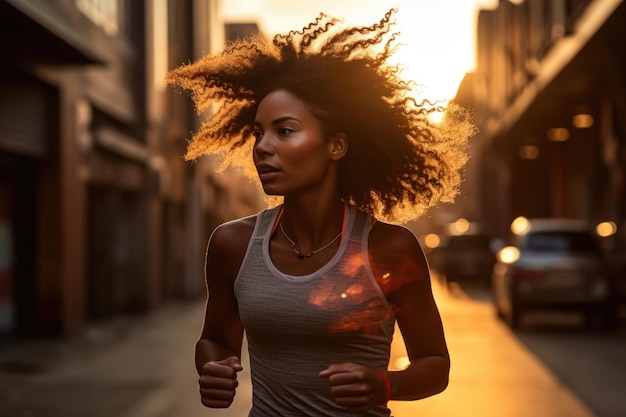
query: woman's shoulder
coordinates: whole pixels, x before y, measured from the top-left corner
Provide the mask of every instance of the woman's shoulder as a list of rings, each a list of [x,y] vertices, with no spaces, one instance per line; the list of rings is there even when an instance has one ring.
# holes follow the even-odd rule
[[[370,241],[373,243],[383,244],[387,246],[392,245],[392,249],[398,249],[398,246],[402,247],[407,246],[411,247],[417,245],[419,248],[419,244],[416,237],[412,231],[405,226],[388,223],[380,221],[376,221],[373,226],[370,235]]]
[[[369,250],[370,266],[386,297],[391,299],[409,287],[405,286],[410,283],[428,282],[429,271],[427,262],[423,251],[416,237],[411,230],[403,226],[386,223],[376,222],[370,233],[368,246]],[[393,277],[393,279],[382,279],[381,277]]]
[[[393,262],[399,258],[410,258],[417,260],[421,263],[424,256],[423,251],[416,236],[411,230],[404,226],[377,221],[372,228],[370,233],[368,246],[371,254],[377,259],[384,263]]]
[[[210,238],[210,247],[216,247],[224,249],[222,250],[234,249],[241,246],[246,247],[249,240],[253,233],[258,215],[253,215],[226,222],[216,227]]]
[[[246,252],[249,241],[255,228],[256,216],[250,216],[224,223],[215,228],[209,240],[206,256],[206,266],[205,271],[208,277],[217,277],[218,280],[233,281],[242,262]]]
[[[246,250],[248,243],[254,232],[256,224],[261,218],[274,215],[282,207],[278,206],[273,208],[266,209],[256,214],[226,222],[216,227],[211,235],[209,243],[209,249],[217,248],[215,250],[231,252],[236,251]]]

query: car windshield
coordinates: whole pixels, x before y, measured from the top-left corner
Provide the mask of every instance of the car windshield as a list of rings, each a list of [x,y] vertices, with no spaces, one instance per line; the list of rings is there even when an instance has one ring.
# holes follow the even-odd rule
[[[529,234],[526,240],[525,249],[529,251],[535,251],[564,254],[573,253],[585,253],[600,254],[600,249],[597,243],[590,234],[579,232],[557,231],[552,231],[548,232],[537,232]]]

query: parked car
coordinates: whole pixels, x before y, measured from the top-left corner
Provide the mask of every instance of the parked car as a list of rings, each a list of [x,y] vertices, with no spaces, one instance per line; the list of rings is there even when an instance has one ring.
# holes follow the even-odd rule
[[[497,253],[498,262],[493,266],[492,281],[495,307],[498,315],[504,319],[514,328],[519,327],[523,316],[530,311],[542,309],[568,309],[584,313],[590,323],[599,323],[606,327],[614,327],[617,319],[617,301],[615,295],[615,282],[610,275],[609,268],[596,236],[585,222],[567,219],[534,219],[525,221],[524,227],[518,229],[513,236],[512,245],[503,248]]]
[[[492,269],[495,262],[495,253],[492,247],[492,239],[480,225],[468,222],[462,229],[456,222],[449,225],[443,234],[439,235],[440,241],[439,245],[431,250],[429,257],[432,267],[446,278],[447,283],[458,282],[472,282],[488,284]]]

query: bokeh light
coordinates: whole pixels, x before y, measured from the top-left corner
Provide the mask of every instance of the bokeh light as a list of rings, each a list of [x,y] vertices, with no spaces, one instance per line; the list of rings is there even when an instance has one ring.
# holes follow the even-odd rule
[[[449,234],[454,235],[459,235],[464,234],[468,232],[470,227],[470,224],[468,220],[464,218],[459,218],[453,223],[448,226],[448,230]]]
[[[534,160],[538,158],[540,154],[539,148],[537,146],[531,145],[526,145],[520,147],[518,152],[520,157],[523,159],[530,160]]]
[[[515,235],[519,235],[523,234],[527,231],[529,227],[529,223],[527,218],[523,216],[520,216],[515,219],[511,224],[511,230]]]
[[[563,142],[567,141],[570,137],[570,133],[568,129],[564,128],[550,128],[547,132],[547,136],[550,141],[557,142]]]
[[[436,234],[432,233],[427,235],[424,239],[425,246],[431,249],[436,248],[440,245],[441,241],[440,237]]]
[[[516,247],[512,246],[507,246],[499,251],[497,254],[497,257],[499,261],[506,264],[510,264],[515,262],[519,259],[520,255],[520,251]]]
[[[584,129],[592,127],[594,123],[594,119],[592,115],[590,114],[582,113],[574,116],[572,120],[572,123],[574,127],[580,129]]]
[[[614,235],[617,231],[617,224],[611,221],[606,221],[608,222],[603,222],[599,223],[596,227],[596,232],[598,236],[603,237],[608,237]]]

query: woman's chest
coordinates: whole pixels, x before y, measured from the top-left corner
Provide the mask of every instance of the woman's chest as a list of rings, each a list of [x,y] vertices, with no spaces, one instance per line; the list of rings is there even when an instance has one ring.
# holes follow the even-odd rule
[[[358,333],[375,331],[388,318],[391,311],[382,298],[380,291],[366,274],[359,274],[351,276],[331,272],[307,281],[287,281],[269,274],[257,274],[253,276],[241,276],[236,292],[241,320],[249,334],[286,335],[305,337],[337,336],[346,333]]]

